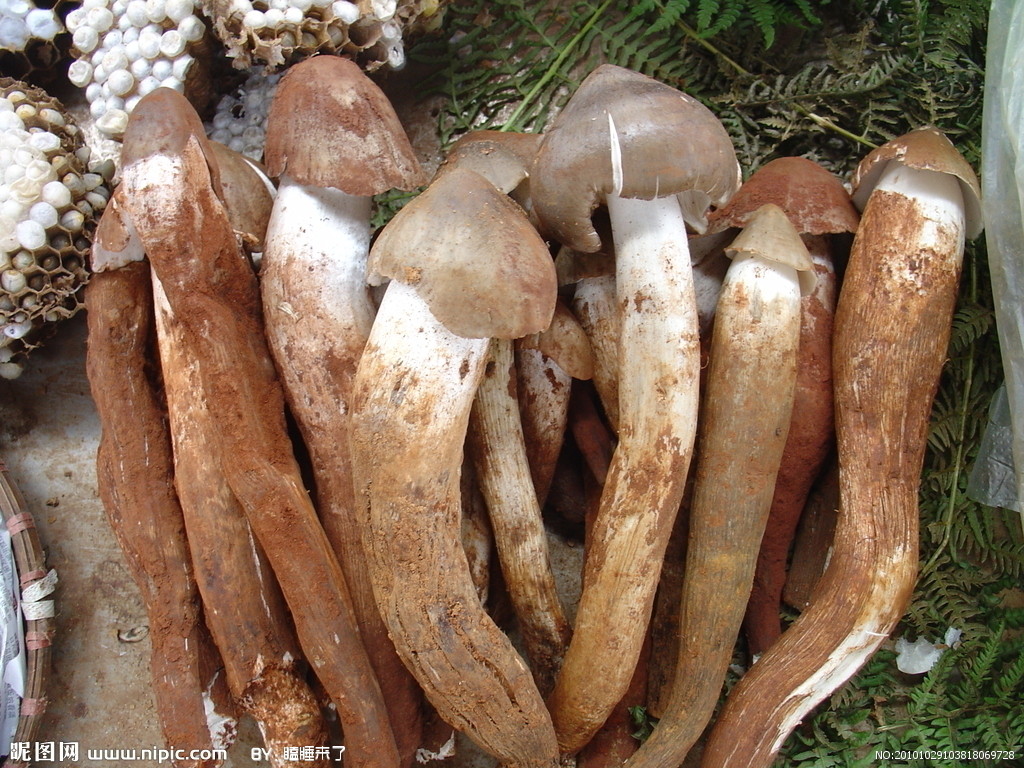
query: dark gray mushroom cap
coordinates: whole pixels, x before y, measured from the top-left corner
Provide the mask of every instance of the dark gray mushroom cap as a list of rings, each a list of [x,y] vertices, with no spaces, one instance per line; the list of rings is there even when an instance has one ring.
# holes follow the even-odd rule
[[[368,282],[377,285],[387,277],[415,287],[437,319],[456,335],[471,338],[517,338],[546,329],[550,325],[557,294],[557,282],[553,261],[545,243],[530,224],[521,208],[480,175],[467,169],[456,168],[441,176],[405,207],[384,227],[371,249],[368,265]]]
[[[281,79],[268,116],[265,155],[268,173],[275,178],[284,174],[304,185],[336,188],[350,195],[371,196],[393,188],[409,190],[426,182],[404,129],[387,98],[375,83],[352,61],[334,55],[320,55],[292,66]]]
[[[729,136],[717,118],[697,100],[645,75],[612,65],[601,65],[584,80],[545,136],[530,176],[533,207],[543,233],[581,252],[597,252],[601,247],[600,238],[591,223],[591,215],[610,193],[629,198],[649,199],[696,191],[698,215],[710,204],[723,205],[740,185],[740,170]]]
[[[868,154],[857,167],[852,178],[853,192],[852,198],[858,209],[863,210],[871,193],[889,162],[898,162],[912,168],[950,174],[958,179],[963,194],[966,218],[966,234],[968,238],[975,238],[981,233],[983,226],[980,185],[974,170],[944,134],[935,128],[927,127],[910,132],[890,141]]]

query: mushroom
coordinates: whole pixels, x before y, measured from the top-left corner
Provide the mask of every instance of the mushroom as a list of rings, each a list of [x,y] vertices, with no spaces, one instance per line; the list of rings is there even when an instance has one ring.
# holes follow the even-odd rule
[[[345,732],[347,759],[356,765],[395,768],[400,761],[381,693],[358,632],[344,577],[305,489],[286,426],[284,398],[264,335],[256,277],[244,257],[218,193],[216,167],[209,164],[205,135],[196,113],[179,93],[159,88],[140,100],[126,130],[121,188],[125,206],[185,338],[197,360],[209,409],[215,420],[216,443],[222,471],[269,560],[290,609],[304,654],[335,705]]]
[[[366,280],[366,260],[370,244],[372,195],[394,188],[409,189],[423,183],[422,173],[405,132],[386,97],[354,62],[334,56],[316,56],[290,68],[279,84],[268,118],[265,157],[269,173],[280,179],[262,259],[261,295],[267,336],[288,400],[309,452],[315,481],[317,510],[348,584],[360,632],[384,696],[404,765],[409,765],[419,744],[421,693],[396,654],[376,607],[354,513],[353,483],[348,441],[352,381],[376,313]]]
[[[527,658],[542,694],[549,692],[571,634],[569,623],[557,592],[538,495],[532,475],[521,409],[527,405],[535,407],[542,401],[520,399],[513,341],[508,338],[494,338],[491,342],[490,357],[476,393],[470,415],[468,448],[474,464],[477,482],[485,500],[505,585],[517,618]],[[461,137],[437,172],[435,180],[460,169],[476,172],[498,190],[529,204],[529,173],[541,135],[478,130]],[[559,389],[567,408],[568,386]],[[556,303],[554,318],[565,320]]]
[[[554,766],[559,756],[551,721],[529,669],[480,603],[460,537],[460,471],[471,406],[485,370],[492,338],[515,338],[540,331],[550,323],[557,288],[551,256],[519,206],[477,173],[457,168],[439,177],[385,226],[370,252],[371,283],[390,278],[356,374],[353,390],[351,445],[360,525],[378,606],[400,655],[441,717],[507,766]]]
[[[619,438],[591,537],[574,635],[549,702],[561,749],[575,754],[602,724],[626,690],[643,643],[661,562],[682,494],[695,436],[698,403],[699,347],[695,301],[683,209],[698,227],[709,203],[723,204],[739,185],[739,168],[728,135],[711,113],[697,101],[651,78],[606,64],[587,76],[546,134],[530,177],[533,209],[542,231],[576,251],[595,252],[602,246],[590,216],[600,203],[607,205],[616,255],[616,290],[621,326],[618,352],[619,380]]]
[[[814,289],[801,299],[801,333],[793,416],[778,476],[744,624],[749,653],[758,656],[782,633],[780,613],[787,561],[799,519],[812,486],[834,444],[833,390],[831,356],[833,323],[837,286],[835,262],[841,251],[833,236],[854,233],[860,217],[840,179],[809,159],[787,156],[770,161],[753,174],[729,203],[709,216],[709,233],[744,226],[764,202],[779,205],[800,234],[814,264],[816,280]]]
[[[227,747],[230,742],[230,731],[211,733],[206,704],[220,721],[233,725],[234,716],[209,696],[213,680],[208,670],[220,667],[219,654],[205,629],[184,528],[183,514],[174,486],[172,446],[161,398],[149,374],[154,316],[149,273],[141,246],[113,200],[100,222],[94,241],[93,275],[86,287],[88,332],[87,373],[102,429],[97,456],[97,488],[112,528],[143,599],[151,629],[151,670],[156,710],[165,742],[185,750]],[[210,762],[176,761],[175,766],[214,765]]]
[[[789,427],[795,389],[801,289],[809,291],[812,265],[803,242],[781,209],[771,204],[761,206],[725,252],[733,258],[720,293],[710,347],[706,394],[703,398],[681,605],[678,658],[671,688],[654,731],[626,765],[630,768],[652,768],[680,764],[712,716],[720,694],[747,603],[760,544]]]
[[[966,237],[975,237],[981,232],[979,185],[971,168],[944,135],[933,129],[921,129],[897,138],[869,154],[855,172],[853,200],[863,209],[837,305],[833,351],[840,504],[831,557],[808,607],[733,689],[705,747],[704,768],[735,765],[768,766],[788,735],[809,711],[851,677],[880,645],[896,625],[910,600],[918,565],[918,496],[931,408],[946,353]]]

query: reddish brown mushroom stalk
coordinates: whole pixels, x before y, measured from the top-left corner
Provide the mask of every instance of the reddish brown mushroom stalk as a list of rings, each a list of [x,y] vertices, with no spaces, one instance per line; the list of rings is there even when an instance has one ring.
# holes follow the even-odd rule
[[[87,376],[103,429],[96,462],[99,495],[133,577],[142,594],[151,629],[151,669],[157,714],[166,743],[185,750],[227,747],[233,737],[233,717],[206,716],[212,679],[205,675],[203,655],[218,656],[203,626],[199,598],[193,575],[181,509],[175,490],[172,448],[162,402],[148,373],[154,320],[149,268],[122,217],[116,201],[111,201],[96,233],[92,277],[86,289],[88,328]],[[210,726],[220,723],[226,730],[212,734]],[[177,767],[196,766],[197,762],[176,762]]]
[[[191,556],[208,626],[221,652],[228,687],[241,708],[257,721],[273,766],[285,765],[287,749],[325,745],[327,736],[319,705],[304,679],[304,668],[289,616],[265,556],[253,538],[242,509],[225,480],[214,435],[216,427],[204,394],[198,363],[168,303],[160,283],[154,278],[154,295],[161,369],[174,450],[175,484],[182,507]]]
[[[777,158],[756,171],[727,205],[709,216],[709,232],[744,226],[759,206],[768,202],[780,206],[801,235],[810,254],[817,279],[813,291],[801,299],[801,334],[793,415],[761,548],[744,626],[750,653],[758,656],[782,633],[780,610],[789,552],[806,498],[834,442],[833,394],[831,354],[833,319],[837,289],[830,235],[855,232],[860,217],[840,180],[827,170],[806,158]]]
[[[621,322],[616,295],[615,275],[584,277],[576,285],[572,301],[572,308],[587,336],[593,349],[594,365],[593,380],[602,404],[605,415],[612,429],[617,432],[619,416],[619,373],[618,350]]]
[[[472,402],[485,367],[491,338],[514,338],[540,331],[550,323],[557,287],[550,255],[519,206],[473,170],[455,169],[439,177],[390,221],[371,249],[369,269],[373,283],[390,278],[354,381],[351,442],[360,524],[378,606],[399,653],[440,715],[509,767],[554,767],[558,754],[553,727],[530,671],[480,603],[460,536],[460,470]]]
[[[801,273],[810,274],[811,263],[803,243],[781,209],[770,204],[761,207],[726,252],[734,257],[721,290],[710,347],[706,394],[703,398],[682,596],[678,658],[669,695],[653,733],[626,765],[630,768],[660,768],[681,763],[710,720],[721,691],[745,609],[793,407],[800,320]]]
[[[840,487],[840,510],[830,561],[807,609],[733,689],[704,750],[704,768],[742,764],[755,768],[770,765],[779,747],[805,715],[858,670],[898,623],[912,594],[918,566],[918,492],[927,438],[929,414],[946,354],[965,241],[981,232],[977,180],[969,166],[942,133],[924,129],[891,141],[865,158],[856,172],[854,201],[865,204],[837,306],[833,357]]]
[[[224,207],[216,193],[204,146],[201,124],[191,106],[175,91],[159,88],[139,101],[124,138],[122,196],[184,336],[197,358],[210,412],[215,417],[217,442],[223,472],[269,560],[292,613],[301,647],[335,705],[346,736],[346,759],[354,765],[394,768],[400,761],[380,691],[359,636],[344,578],[304,487],[286,430],[283,395],[264,337],[257,281],[239,246]]]
[[[352,381],[375,315],[365,274],[370,238],[371,196],[395,188],[409,189],[425,181],[408,140],[387,98],[354,62],[334,56],[318,56],[295,65],[281,80],[268,118],[266,160],[270,174],[281,176],[262,261],[262,297],[267,336],[291,408],[310,454],[316,488],[317,509],[348,584],[360,631],[384,697],[404,764],[409,765],[419,744],[421,693],[396,654],[375,604],[354,511],[353,485],[348,440]]]

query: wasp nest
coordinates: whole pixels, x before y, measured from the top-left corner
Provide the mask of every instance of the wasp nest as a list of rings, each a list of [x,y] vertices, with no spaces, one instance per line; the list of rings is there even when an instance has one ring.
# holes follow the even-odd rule
[[[0,78],[0,204],[0,377],[13,378],[20,374],[24,355],[39,343],[45,325],[74,315],[82,305],[78,291],[87,278],[87,255],[96,218],[109,198],[106,173],[88,171],[90,153],[81,140],[80,129],[67,118],[61,104],[39,89],[8,78]]]
[[[238,68],[245,69],[257,64],[278,67],[317,52],[346,54],[356,59],[369,71],[386,64],[394,69],[405,63],[403,35],[418,28],[428,28],[439,21],[442,0],[360,0],[356,3],[345,0],[203,0],[203,7],[213,23],[214,29]]]
[[[0,67],[10,74],[15,73],[23,77],[33,73],[42,74],[56,66],[61,56],[57,44],[57,37],[66,31],[56,7],[41,7],[31,0],[0,0]]]
[[[262,161],[267,117],[281,74],[266,75],[252,74],[233,92],[220,99],[211,122],[207,126],[207,132],[212,139],[254,160]]]
[[[205,104],[208,86],[206,71],[206,25],[196,13],[197,7],[193,0],[84,0],[81,6],[68,14],[66,23],[73,36],[73,52],[77,59],[69,67],[68,76],[72,83],[84,89],[91,113],[98,129],[108,136],[120,137],[126,127],[129,115],[140,98],[158,87],[168,87],[186,94],[200,110]]]

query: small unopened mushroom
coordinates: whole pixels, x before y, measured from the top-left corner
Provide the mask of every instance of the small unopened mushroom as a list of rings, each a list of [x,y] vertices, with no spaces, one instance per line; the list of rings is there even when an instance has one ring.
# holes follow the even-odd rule
[[[381,232],[370,254],[371,281],[390,279],[357,371],[353,392],[351,445],[358,495],[360,524],[378,605],[398,651],[440,716],[508,766],[554,767],[559,756],[551,721],[529,669],[480,603],[460,537],[460,471],[471,406],[485,369],[491,338],[515,338],[540,331],[550,323],[557,288],[551,256],[519,206],[474,171],[455,169],[441,177],[396,215]]]
[[[353,62],[334,56],[318,56],[291,67],[278,86],[267,124],[266,162],[269,172],[280,179],[263,252],[261,292],[267,337],[291,408],[309,451],[316,484],[317,509],[348,584],[361,634],[383,692],[403,760],[408,764],[419,745],[421,693],[396,654],[376,606],[354,512],[353,483],[348,441],[352,382],[376,312],[366,280],[366,261],[370,243],[372,195],[394,188],[410,189],[423,182],[422,173],[403,128],[384,94]]]
[[[574,636],[549,703],[563,753],[575,753],[590,739],[625,693],[637,661],[649,621],[660,566],[683,491],[696,431],[700,358],[696,307],[683,209],[699,227],[710,203],[723,204],[739,185],[739,168],[726,130],[701,103],[651,78],[606,64],[587,76],[545,136],[530,177],[533,210],[543,232],[577,251],[596,252],[602,244],[590,216],[599,204],[607,205],[616,257],[616,297],[620,311],[618,440],[591,538]]]
[[[707,393],[703,399],[682,597],[678,659],[669,695],[653,733],[626,765],[630,768],[655,768],[680,764],[712,716],[730,662],[752,584],[757,555],[768,514],[792,412],[800,327],[800,302],[802,273],[813,280],[811,261],[800,237],[780,208],[770,204],[761,207],[726,251],[733,259],[723,283],[710,346]]]
[[[966,237],[976,237],[981,231],[978,181],[969,165],[944,135],[933,129],[921,129],[896,139],[869,154],[856,170],[854,201],[864,207],[837,305],[833,354],[840,494],[839,513],[831,557],[807,609],[732,690],[705,747],[704,768],[742,764],[756,768],[770,765],[778,748],[808,712],[854,674],[895,627],[910,600],[918,567],[918,494],[931,408],[946,354]]]

